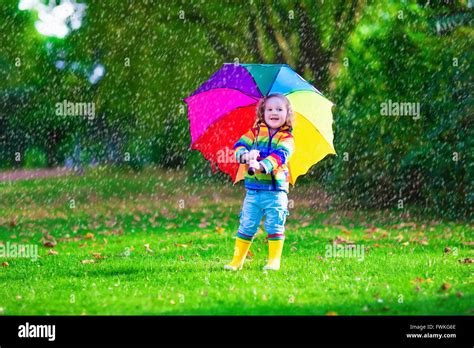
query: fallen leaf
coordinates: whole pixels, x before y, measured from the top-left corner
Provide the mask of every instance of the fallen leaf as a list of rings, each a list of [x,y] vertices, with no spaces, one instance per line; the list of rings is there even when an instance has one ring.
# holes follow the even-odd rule
[[[110,235],[123,235],[123,230],[119,229],[115,229],[117,230],[105,231],[98,232],[98,234],[109,236]]]
[[[330,311],[326,313],[326,316],[337,316],[338,314],[338,313],[334,311]]]
[[[251,260],[254,256],[254,253],[250,250],[249,249],[246,256],[246,260],[247,259]]]
[[[452,286],[448,283],[443,283],[441,287],[441,290],[445,291],[450,289],[451,287]]]
[[[58,238],[58,241],[63,242],[76,242],[83,239],[81,238],[83,237],[71,237],[68,236],[64,237]]]
[[[216,228],[216,233],[220,234],[224,234],[222,233],[226,230],[225,229],[219,226],[217,227]]]
[[[81,260],[81,264],[90,264],[95,263],[95,260],[91,259],[87,259],[89,260]]]
[[[400,229],[408,227],[416,228],[417,224],[412,222],[404,223],[404,222],[397,225],[392,226],[392,228],[396,229]]]
[[[50,249],[47,254],[50,255],[58,255],[58,252],[56,250]]]
[[[471,258],[466,258],[462,260],[459,260],[460,263],[468,264],[473,263],[474,260]]]
[[[1,266],[4,267],[8,267],[9,265],[9,263],[7,262],[2,262]]]
[[[88,232],[85,236],[86,239],[94,239],[94,234],[89,232],[89,234]]]
[[[92,255],[95,259],[105,259],[106,257],[102,255],[100,254],[102,253],[97,252],[93,252]]]
[[[341,225],[335,225],[334,227],[339,229],[340,230],[344,233],[350,233],[350,232],[345,226]]]
[[[188,244],[185,244],[175,243],[175,246],[178,247],[187,248],[188,246]]]
[[[17,216],[15,217],[11,220],[9,224],[11,226],[9,227],[14,227],[18,225],[18,218]]]
[[[201,221],[199,225],[197,226],[201,228],[205,228],[210,225],[209,224],[207,221],[206,221]]]
[[[154,251],[150,248],[150,244],[146,243],[148,244],[144,244],[144,245],[146,252],[153,253]]]
[[[426,282],[425,281],[425,279],[420,277],[418,277],[412,280],[411,281],[412,284],[417,284]]]
[[[47,241],[43,243],[43,246],[50,248],[54,248],[55,247],[57,243],[54,241]]]
[[[337,245],[342,244],[354,244],[354,242],[346,240],[346,239],[340,236],[337,236],[335,240],[334,239],[333,244]]]
[[[457,297],[460,298],[464,296],[464,295],[461,291],[457,291],[456,294]]]
[[[449,253],[453,250],[451,248],[447,247],[444,249],[444,253]]]
[[[404,236],[401,234],[400,234],[394,239],[399,243],[403,240]]]
[[[178,258],[178,259],[182,261],[183,260],[185,259],[183,255],[179,255]]]
[[[429,244],[427,239],[425,238],[423,239],[418,241],[418,243],[420,243],[422,245],[427,245]]]

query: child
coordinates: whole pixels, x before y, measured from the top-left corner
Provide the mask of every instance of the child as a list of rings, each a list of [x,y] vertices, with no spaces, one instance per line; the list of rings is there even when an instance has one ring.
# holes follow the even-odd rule
[[[240,225],[237,233],[233,260],[229,264],[224,266],[225,269],[237,271],[242,268],[247,253],[264,214],[265,216],[264,227],[268,234],[269,258],[264,270],[279,270],[284,240],[284,226],[288,212],[288,201],[289,179],[288,162],[294,150],[294,139],[292,133],[294,117],[289,100],[283,94],[273,94],[261,99],[257,107],[257,123],[235,143],[234,148],[237,161],[246,164],[256,172],[253,176],[250,169],[245,175],[245,181],[246,195],[240,215]]]

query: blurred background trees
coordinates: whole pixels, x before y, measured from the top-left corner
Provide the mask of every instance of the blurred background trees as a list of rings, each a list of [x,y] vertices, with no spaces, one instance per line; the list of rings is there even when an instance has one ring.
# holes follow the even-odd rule
[[[322,184],[345,206],[385,207],[414,202],[437,213],[458,217],[469,217],[474,202],[472,168],[472,57],[473,50],[472,1],[277,1],[263,0],[238,3],[233,1],[76,1],[4,0],[0,8],[0,164],[1,168],[57,166],[78,155],[82,162],[126,164],[138,168],[150,163],[173,168],[187,167],[203,175],[210,168],[199,152],[189,152],[190,136],[185,104],[181,101],[202,83],[225,62],[244,63],[287,63],[335,103],[334,114],[335,145],[338,156],[327,158],[311,170],[300,182]],[[38,23],[42,18],[33,3],[43,3],[51,9],[62,5],[85,6],[79,19],[72,14],[65,22],[70,29],[58,35],[43,32]],[[95,104],[94,118],[58,115],[55,105],[65,100],[75,102],[91,102]],[[390,101],[401,103],[411,102],[420,104],[420,118],[381,115],[381,104]]]

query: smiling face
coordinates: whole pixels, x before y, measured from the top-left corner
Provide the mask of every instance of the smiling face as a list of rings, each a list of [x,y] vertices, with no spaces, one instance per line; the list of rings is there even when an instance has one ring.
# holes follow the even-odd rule
[[[273,129],[277,129],[285,124],[288,112],[287,107],[285,101],[277,97],[273,97],[268,99],[265,103],[264,114],[264,118],[265,122],[269,128]]]

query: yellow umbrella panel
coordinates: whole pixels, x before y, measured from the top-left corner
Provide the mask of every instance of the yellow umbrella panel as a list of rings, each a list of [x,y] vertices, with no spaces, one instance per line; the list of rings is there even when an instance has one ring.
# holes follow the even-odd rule
[[[329,154],[336,154],[333,143],[333,134],[332,127],[333,119],[331,110],[333,103],[315,92],[309,91],[297,91],[287,95],[295,115],[295,124],[293,130],[293,134],[295,141],[295,151],[289,161],[290,183],[294,185],[298,177],[307,173],[312,166],[320,161]]]

